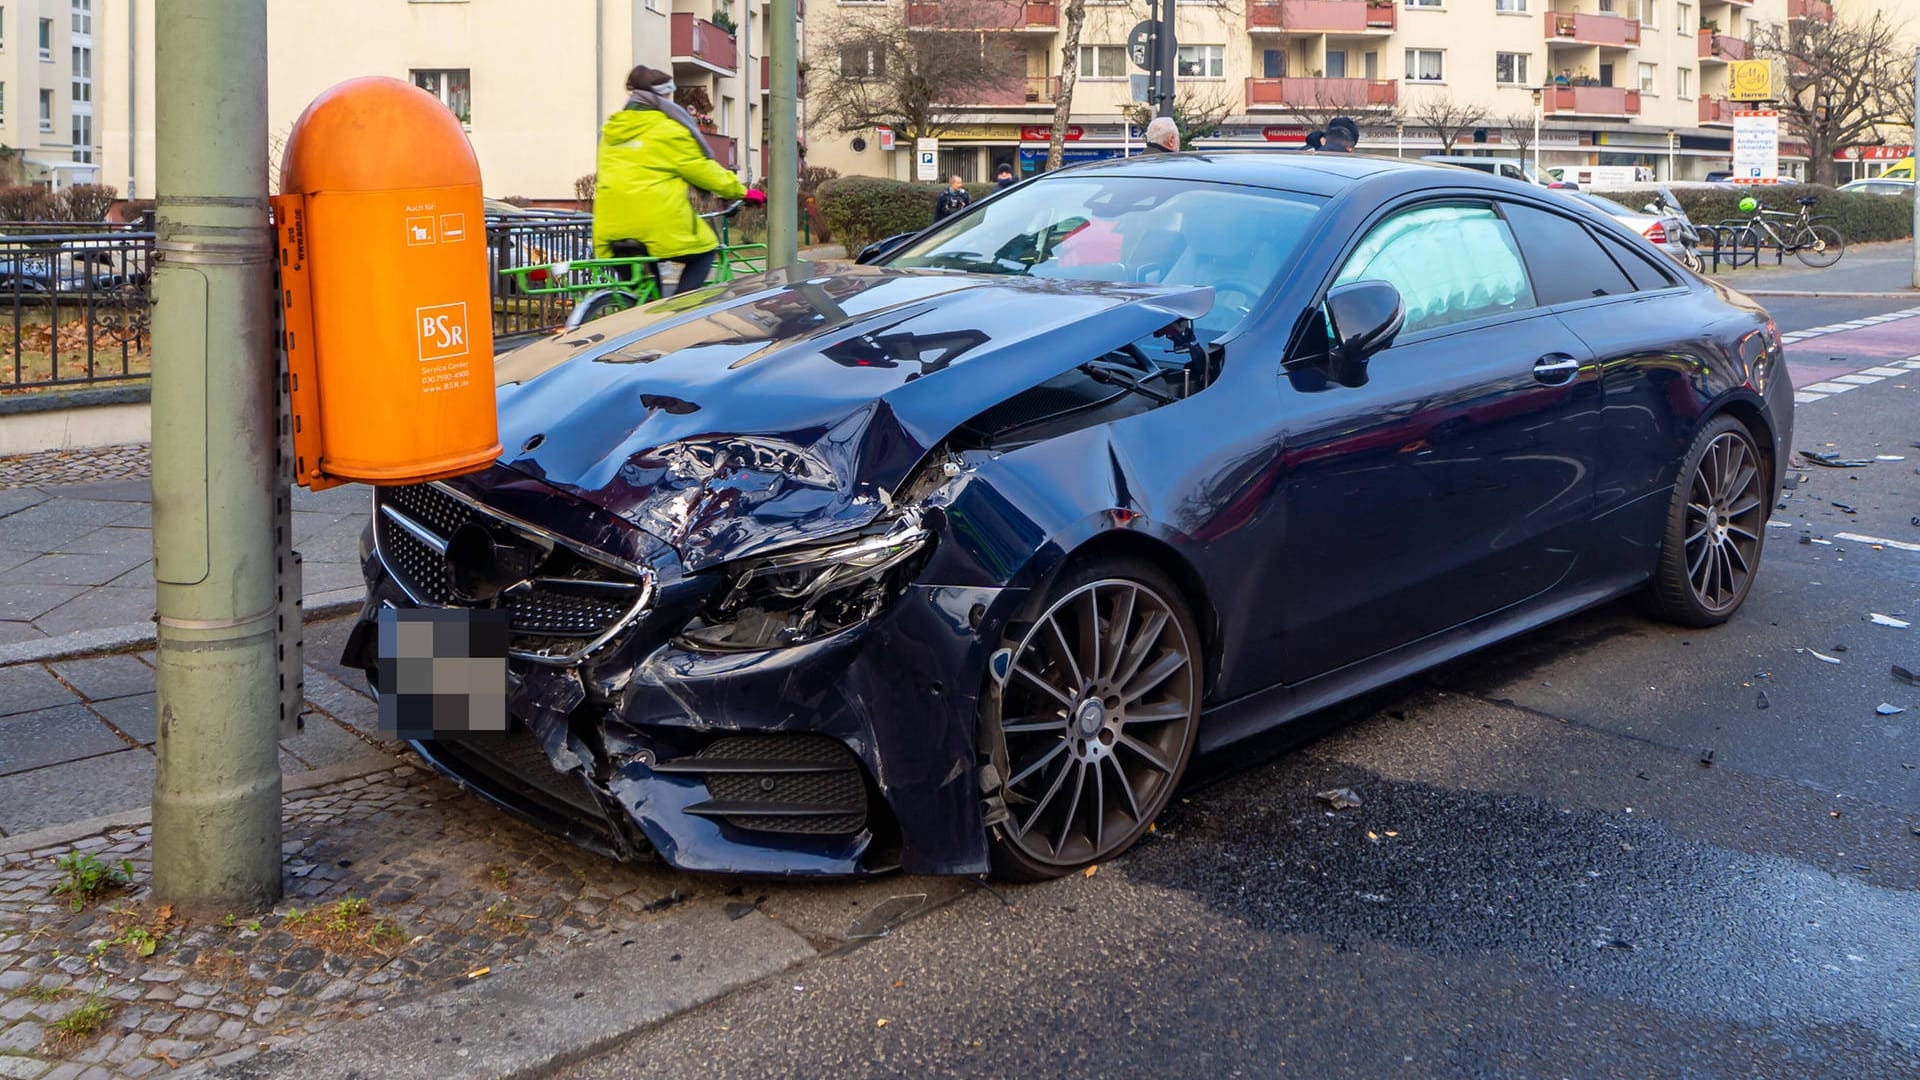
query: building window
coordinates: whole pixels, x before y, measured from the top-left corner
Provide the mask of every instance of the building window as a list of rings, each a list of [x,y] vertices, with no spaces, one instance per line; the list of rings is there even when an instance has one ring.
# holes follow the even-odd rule
[[[878,45],[853,44],[844,46],[840,49],[840,74],[846,78],[860,80],[884,79],[886,73],[885,54],[884,49]]]
[[[1693,98],[1692,82],[1693,70],[1688,68],[1681,67],[1676,69],[1676,95],[1681,98]]]
[[[72,32],[77,34],[90,35],[92,30],[92,0],[72,0],[71,25]]]
[[[1523,14],[1528,11],[1528,0],[1496,0],[1495,5],[1497,12]]]
[[[1079,51],[1079,76],[1092,79],[1121,78],[1126,75],[1127,62],[1126,47],[1122,45],[1093,45],[1081,47]]]
[[[1405,6],[1409,8],[1439,8],[1443,7],[1443,0],[1405,0]]]
[[[1643,29],[1650,29],[1655,27],[1657,22],[1656,16],[1657,14],[1658,0],[1639,0],[1639,19]]]
[[[1505,85],[1530,85],[1529,74],[1530,53],[1496,52],[1496,82]]]
[[[0,81],[0,123],[5,122],[5,83]]]
[[[1597,5],[1599,13],[1611,15],[1615,13],[1615,0],[1597,0]]]
[[[1675,6],[1676,26],[1677,32],[1682,35],[1693,35],[1697,29],[1694,17],[1692,4],[1678,2]]]
[[[51,62],[53,58],[52,48],[53,30],[53,21],[49,19],[40,19],[38,23],[38,44],[39,56],[42,61]]]
[[[91,59],[92,51],[91,47],[75,46],[72,50],[72,100],[77,103],[90,103],[92,99]]]
[[[1444,80],[1444,52],[1440,50],[1410,48],[1405,50],[1405,59],[1406,79],[1410,81],[1427,81],[1438,82]]]
[[[53,132],[53,115],[54,93],[51,89],[41,89],[38,96],[39,106],[39,128],[41,132]]]
[[[1657,94],[1657,65],[1643,62],[1638,64],[1639,90],[1645,94]]]
[[[1224,77],[1224,45],[1182,45],[1177,48],[1176,67],[1177,78],[1205,78],[1216,79]]]
[[[71,157],[74,162],[91,163],[94,159],[93,145],[92,116],[83,114],[72,117],[72,138]]]
[[[471,100],[470,71],[466,69],[415,69],[411,73],[414,84],[437,97],[464,124],[470,123],[470,104]]]
[[[4,48],[5,42],[4,30],[6,25],[5,18],[5,7],[0,5],[0,48]]]

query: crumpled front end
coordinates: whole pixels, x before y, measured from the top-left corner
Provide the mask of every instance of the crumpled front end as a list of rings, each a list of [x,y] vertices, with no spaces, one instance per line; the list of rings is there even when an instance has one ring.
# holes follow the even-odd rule
[[[376,620],[380,607],[503,607],[510,624],[508,732],[423,740],[414,746],[437,770],[526,821],[619,859],[657,856],[681,869],[793,875],[852,875],[903,867],[915,872],[981,872],[987,868],[972,726],[985,658],[976,628],[1006,590],[914,584],[934,540],[917,513],[894,515],[847,540],[773,555],[717,573],[687,574],[671,549],[642,530],[507,469],[457,481],[383,489],[376,495],[367,605],[346,657],[377,680]]]

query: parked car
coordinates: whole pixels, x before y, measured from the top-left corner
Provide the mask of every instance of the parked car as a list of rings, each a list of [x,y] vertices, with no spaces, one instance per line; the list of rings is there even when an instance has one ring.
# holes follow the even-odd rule
[[[1543,175],[1535,170],[1530,163],[1501,158],[1458,155],[1426,155],[1419,160],[1432,164],[1451,165],[1466,168],[1538,186],[1551,188],[1578,189],[1578,184],[1562,180],[1556,175]]]
[[[1914,191],[1914,181],[1910,179],[1877,177],[1855,180],[1842,185],[1835,190],[1844,193],[1850,193],[1889,196],[1911,196]]]
[[[1733,173],[1729,170],[1715,170],[1707,173],[1703,180],[1709,183],[1731,183],[1733,180]]]
[[[1614,200],[1588,192],[1569,192],[1566,196],[1599,211],[1628,229],[1634,231],[1656,247],[1697,272],[1701,267],[1691,245],[1675,245],[1676,239],[1695,236],[1691,223],[1685,220],[1684,211],[1676,211],[1677,200],[1673,208],[1647,207],[1636,211]]]
[[[412,745],[434,767],[501,808],[601,852],[694,870],[811,875],[905,871],[1045,878],[1118,855],[1148,830],[1194,757],[1617,596],[1639,593],[1662,619],[1699,628],[1728,620],[1749,594],[1792,438],[1792,386],[1767,312],[1728,288],[1682,273],[1637,234],[1549,192],[1391,159],[1254,152],[1160,155],[1091,163],[1042,175],[899,242],[874,265],[748,277],[620,313],[503,356],[497,366],[501,459],[477,474],[376,490],[365,564],[370,592],[344,661],[369,672],[392,715],[450,715],[395,683],[402,616],[503,625],[509,732],[420,736]],[[466,656],[436,626],[436,655]]]

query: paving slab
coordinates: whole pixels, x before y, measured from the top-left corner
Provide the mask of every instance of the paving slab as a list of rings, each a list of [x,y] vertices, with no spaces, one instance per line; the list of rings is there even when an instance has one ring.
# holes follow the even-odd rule
[[[53,546],[61,553],[102,555],[113,554],[141,553],[151,557],[152,535],[150,529],[118,525],[101,527]]]
[[[18,584],[0,583],[0,620],[32,622],[87,591],[86,586],[37,584]]]
[[[50,665],[52,672],[90,701],[102,701],[153,692],[155,670],[133,655],[119,654],[62,661]]]
[[[149,670],[148,692],[95,703],[92,709],[110,724],[142,745],[151,745],[156,739],[155,705],[156,695],[152,691],[152,672]]]
[[[155,755],[144,747],[128,749],[0,777],[0,830],[11,835],[144,806],[150,804],[156,764]]]
[[[9,584],[39,584],[95,586],[103,584],[150,560],[151,551],[123,551],[117,553],[95,554],[47,553],[5,571]]]
[[[37,665],[0,668],[0,717],[62,705],[75,704],[79,699],[46,669]]]
[[[93,588],[34,618],[35,626],[51,636],[100,627],[131,626],[152,623],[156,601],[150,592],[131,588]]]
[[[43,766],[80,759],[127,748],[128,744],[84,705],[71,704],[0,718],[0,777]]]

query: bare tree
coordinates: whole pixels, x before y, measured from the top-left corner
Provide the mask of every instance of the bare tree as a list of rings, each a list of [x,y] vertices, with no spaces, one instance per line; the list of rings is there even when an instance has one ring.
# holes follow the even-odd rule
[[[848,133],[886,125],[908,139],[932,137],[953,126],[959,116],[1023,76],[1012,63],[1016,54],[1007,47],[1006,35],[957,27],[909,25],[903,6],[859,14],[843,8],[823,36],[821,56],[810,69],[808,102],[812,127]]]
[[[1756,57],[1777,60],[1785,71],[1786,93],[1775,103],[1789,132],[1807,143],[1812,181],[1831,185],[1838,176],[1833,151],[1874,141],[1881,126],[1905,127],[1914,115],[1911,50],[1904,45],[1904,28],[1891,22],[1882,11],[1868,19],[1836,18],[1832,23],[1809,19],[1762,29],[1753,39]]]
[[[1498,119],[1497,124],[1504,129],[1503,145],[1513,146],[1522,162],[1527,160],[1534,141],[1534,116],[1532,111],[1519,113],[1510,113]]]
[[[1486,125],[1488,116],[1484,108],[1478,104],[1455,100],[1450,93],[1423,94],[1408,108],[1408,119],[1417,126],[1434,133],[1441,143],[1441,153],[1450,155],[1455,144],[1475,129]]]
[[[1078,74],[1080,43],[1086,15],[1085,0],[1067,0],[1065,12],[1066,24],[1061,54],[1061,70],[1050,129],[1046,169],[1050,171],[1059,168],[1063,159],[1064,145]]]

